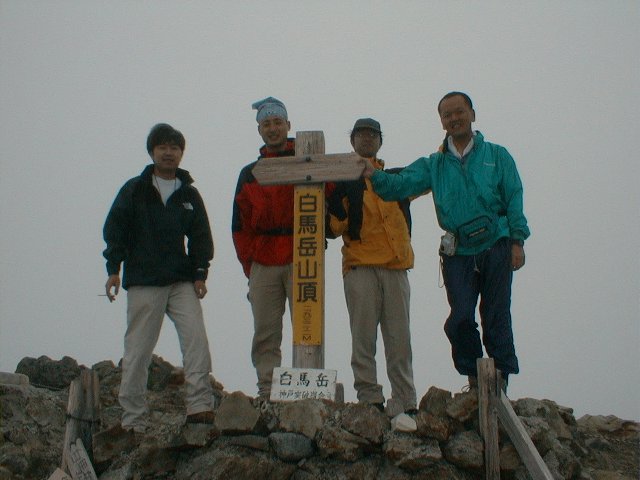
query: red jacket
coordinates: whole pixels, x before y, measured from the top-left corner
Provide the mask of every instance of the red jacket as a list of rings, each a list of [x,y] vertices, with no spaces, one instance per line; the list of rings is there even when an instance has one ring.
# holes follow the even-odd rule
[[[257,162],[253,162],[242,169],[239,176],[233,204],[232,233],[237,256],[242,265],[245,275],[249,277],[252,261],[271,266],[291,263],[293,259],[293,237],[294,185],[286,185],[261,186],[251,172]],[[277,153],[267,152],[265,145],[260,150],[259,159],[280,156],[293,156],[295,152],[294,139],[288,139],[285,150]]]

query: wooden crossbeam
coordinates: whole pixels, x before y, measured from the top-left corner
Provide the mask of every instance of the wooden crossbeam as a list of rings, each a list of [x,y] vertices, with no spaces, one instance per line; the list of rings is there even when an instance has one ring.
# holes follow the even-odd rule
[[[299,154],[296,147],[296,156],[278,157],[261,159],[253,169],[253,174],[261,185],[290,184],[302,185],[332,181],[346,181],[359,179],[364,169],[364,164],[356,153],[342,154],[305,153]],[[298,135],[312,134],[321,132],[298,132]]]

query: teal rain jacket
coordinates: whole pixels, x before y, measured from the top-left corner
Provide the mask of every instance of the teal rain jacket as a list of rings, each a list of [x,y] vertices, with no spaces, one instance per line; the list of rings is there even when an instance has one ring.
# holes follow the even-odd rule
[[[505,237],[523,241],[529,237],[530,233],[523,211],[523,188],[513,159],[504,147],[484,141],[483,134],[476,132],[472,149],[462,161],[446,149],[448,142],[444,143],[445,150],[420,158],[397,174],[391,175],[376,170],[370,179],[376,192],[385,200],[399,200],[421,194],[431,188],[437,217],[441,228],[456,235],[458,242],[457,255],[473,255],[488,249],[499,239]],[[466,241],[478,230],[484,231],[473,240]]]

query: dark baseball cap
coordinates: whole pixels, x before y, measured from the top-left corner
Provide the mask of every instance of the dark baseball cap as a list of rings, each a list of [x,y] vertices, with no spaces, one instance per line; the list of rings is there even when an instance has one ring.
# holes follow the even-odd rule
[[[360,129],[370,129],[375,131],[381,134],[381,128],[379,122],[371,118],[363,118],[356,120],[352,130],[353,131]]]

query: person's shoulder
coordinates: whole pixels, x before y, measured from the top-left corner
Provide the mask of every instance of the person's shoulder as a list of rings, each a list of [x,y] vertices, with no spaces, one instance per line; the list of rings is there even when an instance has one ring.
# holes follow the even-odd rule
[[[256,180],[253,174],[253,170],[257,163],[257,160],[256,160],[244,166],[240,171],[238,178],[238,182],[250,182]]]
[[[147,165],[140,174],[129,179],[124,183],[123,188],[127,187],[131,187],[143,184],[147,182],[151,183],[151,176],[153,172],[153,165]]]
[[[510,159],[512,158],[508,150],[505,146],[492,142],[484,140],[482,143],[482,147],[490,152],[493,157],[497,159]]]
[[[144,184],[145,180],[143,176],[142,175],[138,175],[129,179],[125,182],[121,188],[121,191],[132,191],[138,188],[142,185]]]
[[[494,150],[506,150],[506,147],[492,141],[487,140],[481,132],[477,131],[474,137],[474,142],[480,145],[485,146]]]

